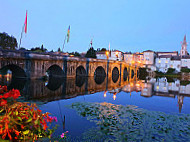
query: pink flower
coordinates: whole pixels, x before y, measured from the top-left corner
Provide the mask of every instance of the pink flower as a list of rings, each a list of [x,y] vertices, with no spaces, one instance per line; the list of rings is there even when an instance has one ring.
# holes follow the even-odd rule
[[[57,121],[57,117],[54,116],[53,118],[55,121],[56,123]]]
[[[61,138],[64,138],[64,135],[66,134],[62,133]]]

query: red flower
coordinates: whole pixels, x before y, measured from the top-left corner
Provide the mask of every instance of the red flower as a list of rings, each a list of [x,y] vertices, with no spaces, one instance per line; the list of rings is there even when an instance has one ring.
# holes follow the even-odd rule
[[[16,135],[18,136],[20,132],[16,130],[14,130]]]
[[[9,97],[10,97],[10,93],[5,93],[3,96],[5,99]]]
[[[7,104],[7,100],[2,99],[0,102],[0,106],[3,106]]]
[[[4,86],[2,87],[3,91],[7,92],[7,86]]]
[[[20,95],[20,94],[19,90],[15,89],[17,90],[14,90],[14,94],[11,96],[15,99],[17,99]]]
[[[1,96],[0,94],[0,99],[3,98],[2,94]]]

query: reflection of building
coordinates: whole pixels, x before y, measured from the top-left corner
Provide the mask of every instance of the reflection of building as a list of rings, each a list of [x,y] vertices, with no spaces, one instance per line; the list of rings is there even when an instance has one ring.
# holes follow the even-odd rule
[[[184,96],[177,96],[178,100],[179,112],[181,113],[182,108],[183,104]]]
[[[153,84],[145,82],[141,85],[142,87],[141,92],[141,96],[148,97],[152,97],[153,93],[152,90],[153,92]]]

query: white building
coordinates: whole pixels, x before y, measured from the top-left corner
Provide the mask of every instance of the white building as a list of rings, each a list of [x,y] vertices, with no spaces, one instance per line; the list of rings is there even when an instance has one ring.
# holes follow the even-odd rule
[[[113,60],[122,61],[123,59],[123,53],[122,52],[118,50],[113,50],[115,51],[109,51],[111,52],[109,58],[109,60]]]
[[[105,59],[106,60],[107,59],[109,55],[106,55],[106,51],[101,51],[96,53],[97,59]],[[109,51],[108,50],[108,52],[109,52]]]
[[[155,61],[156,55],[154,51],[148,50],[146,51],[144,51],[143,54],[143,66],[148,68],[152,70],[150,71],[155,71],[156,69],[155,65]]]
[[[125,53],[123,54],[124,58],[124,61],[129,64],[131,65],[134,64],[132,65],[137,65],[142,66],[143,64],[144,59],[143,61],[144,57],[143,59],[143,53]]]
[[[113,50],[115,51],[101,51],[96,53],[97,59],[106,59],[118,61],[122,61],[123,59],[123,53],[122,52],[118,50]]]
[[[180,72],[181,68],[181,61],[179,56],[163,55],[162,55],[156,58],[156,60],[155,65],[157,69],[157,71],[159,71],[165,73],[167,72],[169,68],[172,68],[176,70],[176,72]]]
[[[181,59],[181,67],[188,68],[190,68],[190,56],[183,56]]]

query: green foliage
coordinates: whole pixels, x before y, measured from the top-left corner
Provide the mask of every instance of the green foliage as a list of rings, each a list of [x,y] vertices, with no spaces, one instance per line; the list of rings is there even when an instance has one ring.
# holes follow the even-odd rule
[[[69,55],[73,55],[77,57],[81,57],[80,53],[78,52],[73,52],[69,53]]]
[[[190,71],[190,69],[188,68],[181,68],[181,72],[189,73]]]
[[[15,37],[13,36],[9,36],[7,33],[3,32],[5,33],[0,33],[0,47],[3,49],[8,49],[15,50],[17,47],[17,41]]]
[[[174,73],[175,69],[172,68],[168,68],[167,74],[171,74]]]
[[[47,50],[47,49],[43,47],[43,43],[40,49],[40,47],[31,48],[31,51],[34,52],[46,52]]]
[[[189,84],[190,84],[190,81],[180,81],[180,85],[185,86]]]
[[[58,52],[61,52],[60,46],[58,49]]]
[[[91,48],[87,51],[87,52],[85,56],[87,58],[97,58],[96,55],[96,49],[95,51],[93,47]]]
[[[139,79],[144,80],[145,80],[146,76],[148,76],[148,71],[147,73],[146,68],[139,68]]]
[[[70,107],[78,112],[80,116],[84,117],[91,122],[94,122],[97,126],[90,129],[83,133],[83,140],[86,141],[90,140],[91,141],[163,141],[161,140],[168,141],[189,141],[190,137],[190,115],[184,115],[186,114],[180,115],[168,114],[160,112],[154,111],[149,111],[141,109],[136,106],[128,105],[126,106],[113,104],[104,102],[105,103],[91,103],[81,102],[83,103],[77,102],[79,103],[73,103]]]

